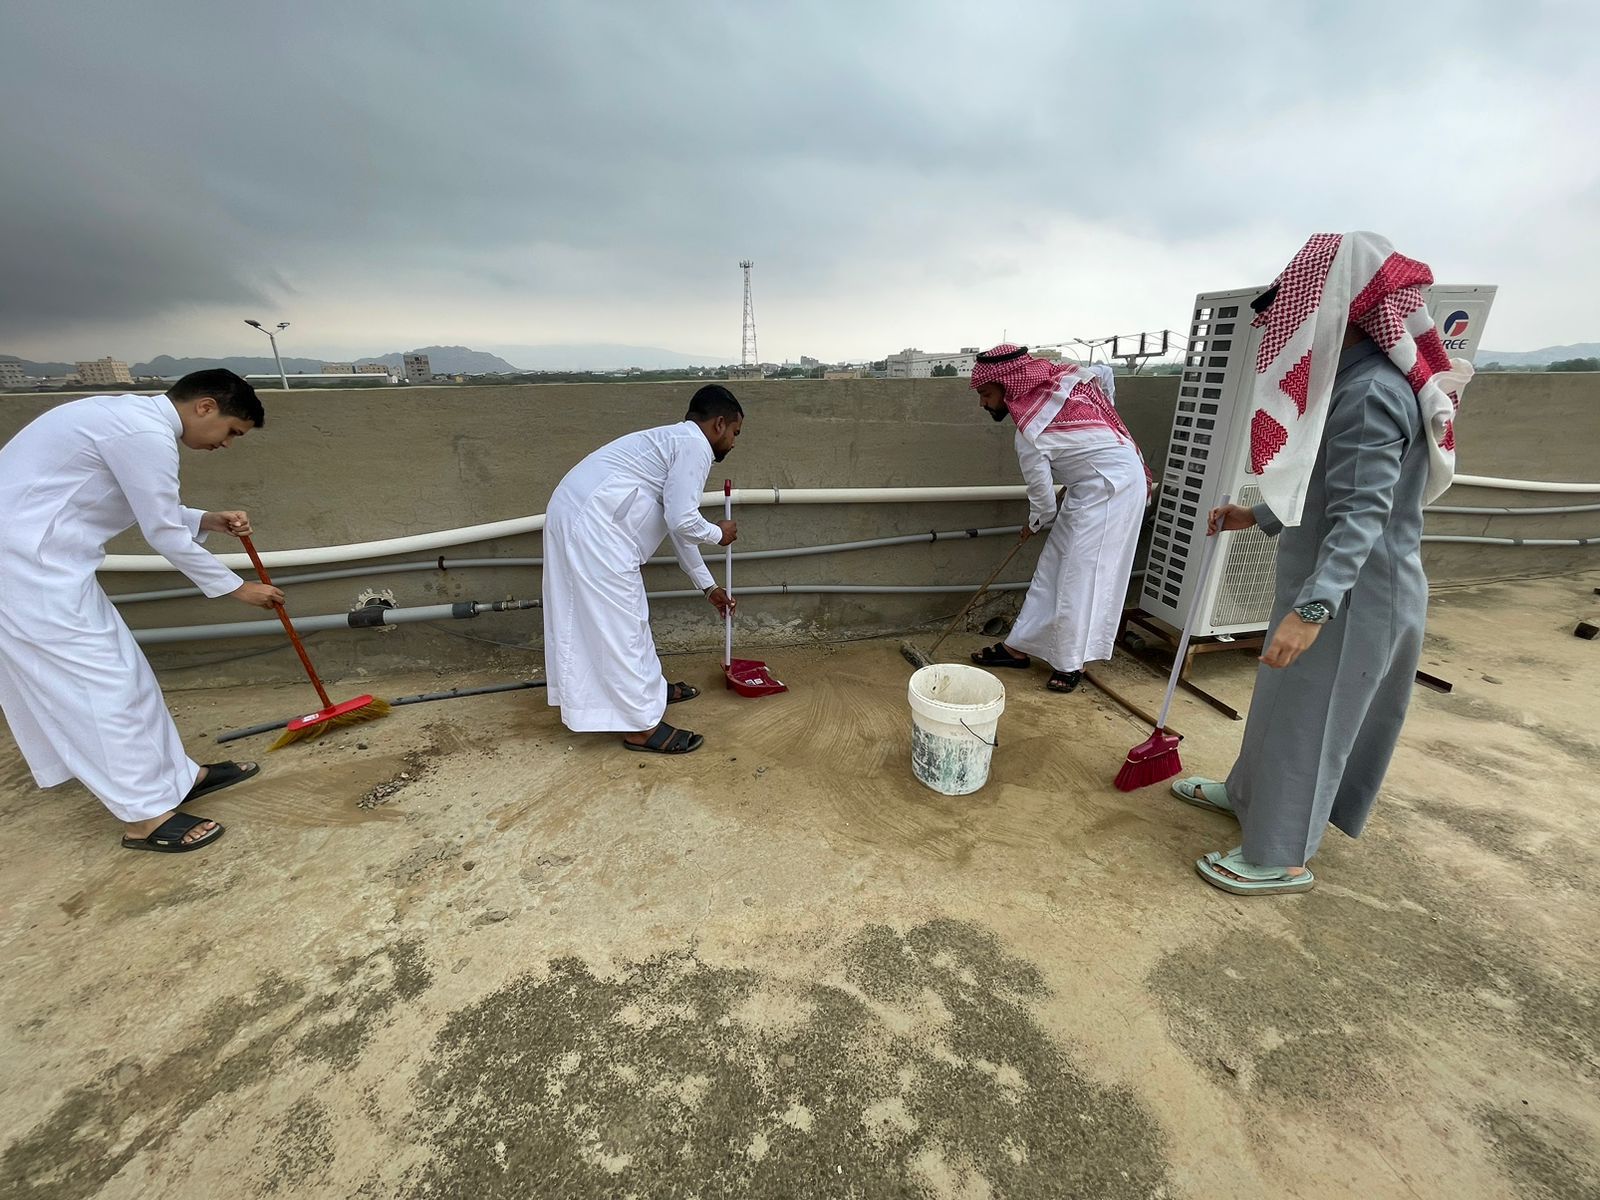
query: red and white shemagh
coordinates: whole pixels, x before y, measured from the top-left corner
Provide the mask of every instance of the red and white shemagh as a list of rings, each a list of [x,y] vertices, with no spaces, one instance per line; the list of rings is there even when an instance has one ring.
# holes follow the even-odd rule
[[[1250,473],[1259,477],[1263,499],[1285,526],[1298,526],[1331,401],[1334,381],[1348,323],[1353,320],[1405,374],[1419,402],[1430,445],[1430,477],[1425,499],[1432,501],[1450,486],[1455,464],[1454,424],[1460,393],[1474,372],[1467,360],[1449,358],[1419,289],[1434,281],[1427,265],[1398,254],[1387,240],[1370,232],[1314,235],[1278,277],[1276,298],[1252,323],[1263,328],[1252,398]]]
[[[1107,377],[1109,368],[1043,360],[1024,354],[1002,363],[984,362],[984,358],[1019,352],[1020,346],[1002,344],[982,352],[973,368],[971,386],[975,390],[989,383],[1000,383],[1004,387],[1007,406],[1019,432],[1034,445],[1043,433],[1105,427],[1131,443],[1133,439],[1116,410]]]

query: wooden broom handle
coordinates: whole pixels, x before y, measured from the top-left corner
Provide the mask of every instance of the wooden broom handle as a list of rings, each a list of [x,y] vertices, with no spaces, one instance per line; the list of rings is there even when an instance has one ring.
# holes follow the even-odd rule
[[[332,707],[332,703],[308,656],[301,640],[294,628],[284,606],[274,601],[273,607],[281,621],[299,657],[301,662],[325,709]],[[242,535],[240,539],[255,568],[261,582],[269,587],[273,585],[261,559],[248,535]]]
[[[1008,554],[994,570],[989,577],[945,629],[928,653],[930,659],[977,601],[987,592],[990,586],[1024,544],[1024,540],[1019,539]]]

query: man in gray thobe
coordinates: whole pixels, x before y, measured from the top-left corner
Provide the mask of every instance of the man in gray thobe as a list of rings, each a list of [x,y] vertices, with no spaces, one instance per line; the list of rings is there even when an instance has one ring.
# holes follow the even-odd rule
[[[1208,854],[1195,865],[1206,882],[1241,895],[1308,890],[1315,880],[1308,866],[1329,823],[1356,838],[1367,822],[1401,731],[1421,653],[1428,589],[1420,558],[1424,505],[1445,488],[1453,465],[1455,397],[1471,368],[1446,359],[1416,288],[1432,278],[1423,265],[1401,260],[1423,273],[1387,298],[1385,310],[1344,323],[1320,435],[1299,474],[1300,524],[1287,526],[1269,502],[1248,509],[1233,504],[1212,512],[1209,533],[1256,527],[1279,539],[1275,605],[1239,756],[1225,784],[1196,777],[1172,785],[1179,799],[1238,816],[1244,839],[1234,851]],[[1351,292],[1367,296],[1374,286],[1358,264],[1343,290],[1328,285],[1339,315],[1347,311]],[[1392,247],[1358,247],[1378,256],[1394,279]],[[1277,285],[1256,304],[1269,324]],[[1264,456],[1279,440],[1270,436],[1258,443]],[[1409,313],[1408,335],[1395,319]],[[1414,363],[1409,378],[1395,360]],[[1392,343],[1386,351],[1367,328]]]

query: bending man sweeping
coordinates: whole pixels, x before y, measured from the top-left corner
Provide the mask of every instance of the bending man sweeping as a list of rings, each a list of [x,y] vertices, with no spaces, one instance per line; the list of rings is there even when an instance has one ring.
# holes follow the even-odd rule
[[[1421,561],[1422,509],[1448,487],[1454,472],[1456,399],[1473,372],[1468,362],[1449,359],[1419,289],[1433,282],[1428,266],[1397,254],[1386,240],[1369,233],[1314,236],[1255,305],[1264,334],[1256,365],[1250,471],[1259,477],[1263,502],[1252,509],[1233,505],[1211,513],[1210,533],[1258,526],[1278,538],[1276,601],[1240,754],[1225,784],[1197,777],[1172,785],[1181,800],[1238,816],[1243,844],[1199,859],[1196,867],[1207,882],[1238,895],[1303,891],[1315,885],[1309,863],[1329,822],[1352,837],[1360,835],[1377,797],[1403,724],[1421,651],[1428,591]]]
[[[1151,480],[1137,447],[1114,407],[1111,369],[1050,362],[1030,356],[1024,346],[1000,345],[977,356],[971,380],[982,406],[997,423],[1010,416],[1016,425],[1015,445],[1030,500],[1030,519],[1021,534],[1024,541],[1046,526],[1053,525],[1010,637],[971,656],[974,662],[990,668],[1029,668],[1032,655],[1042,658],[1054,668],[1046,687],[1065,694],[1080,685],[1084,663],[1110,658],[1120,623]],[[1055,487],[1066,489],[1058,509]]]
[[[279,589],[243,581],[199,545],[212,532],[248,535],[250,523],[243,511],[201,512],[179,501],[179,444],[195,450],[219,450],[265,422],[263,408],[251,385],[228,370],[196,372],[179,380],[165,396],[95,396],[63,404],[37,417],[0,450],[0,707],[40,787],[49,787],[77,778],[125,825],[124,848],[180,853],[209,845],[224,833],[223,825],[178,810],[182,804],[257,773],[255,763],[197,764],[188,757],[149,664],[95,577],[109,539],[136,523],[147,542],[210,597],[229,596],[265,609],[284,598]]]
[[[711,522],[699,514],[699,503],[712,463],[725,460],[742,428],[743,409],[725,386],[707,385],[695,393],[683,422],[626,435],[590,454],[564,477],[550,499],[544,533],[544,622],[548,704],[560,707],[563,724],[575,732],[619,732],[629,750],[673,754],[691,753],[705,742],[700,734],[676,728],[663,720],[666,705],[692,699],[700,693],[686,683],[667,684],[653,640],[641,567],[669,537],[683,570],[721,614],[732,610],[734,601],[713,581],[698,546],[731,544],[737,533],[736,521]]]

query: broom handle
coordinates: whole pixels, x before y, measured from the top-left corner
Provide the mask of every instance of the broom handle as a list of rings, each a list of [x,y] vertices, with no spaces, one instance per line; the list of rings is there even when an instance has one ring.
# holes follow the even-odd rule
[[[930,659],[977,601],[985,594],[990,586],[1024,544],[1020,538],[1011,550],[946,628],[927,654]]]
[[[732,612],[731,608],[724,612],[725,632],[725,643],[724,664],[725,668],[731,668],[732,638]],[[725,549],[725,587],[731,603],[733,585],[732,542]],[[725,480],[725,520],[732,521],[732,480]]]
[[[332,703],[320,679],[315,671],[299,636],[293,627],[284,605],[274,602],[273,607],[280,619],[303,665],[305,670],[321,701],[324,709],[332,707]],[[243,535],[240,539],[262,583],[268,586],[273,586],[262,561],[248,535]]]
[[[1193,627],[1198,615],[1198,604],[1193,604],[1185,621],[1156,729],[1164,731],[1179,680],[1184,667],[1185,655],[1191,639]],[[1214,536],[1207,532],[1199,568],[1198,587],[1203,589],[1209,574],[1209,568],[1216,544],[1224,532],[1220,528]],[[1226,508],[1232,497],[1226,494],[1221,497],[1217,508]]]

